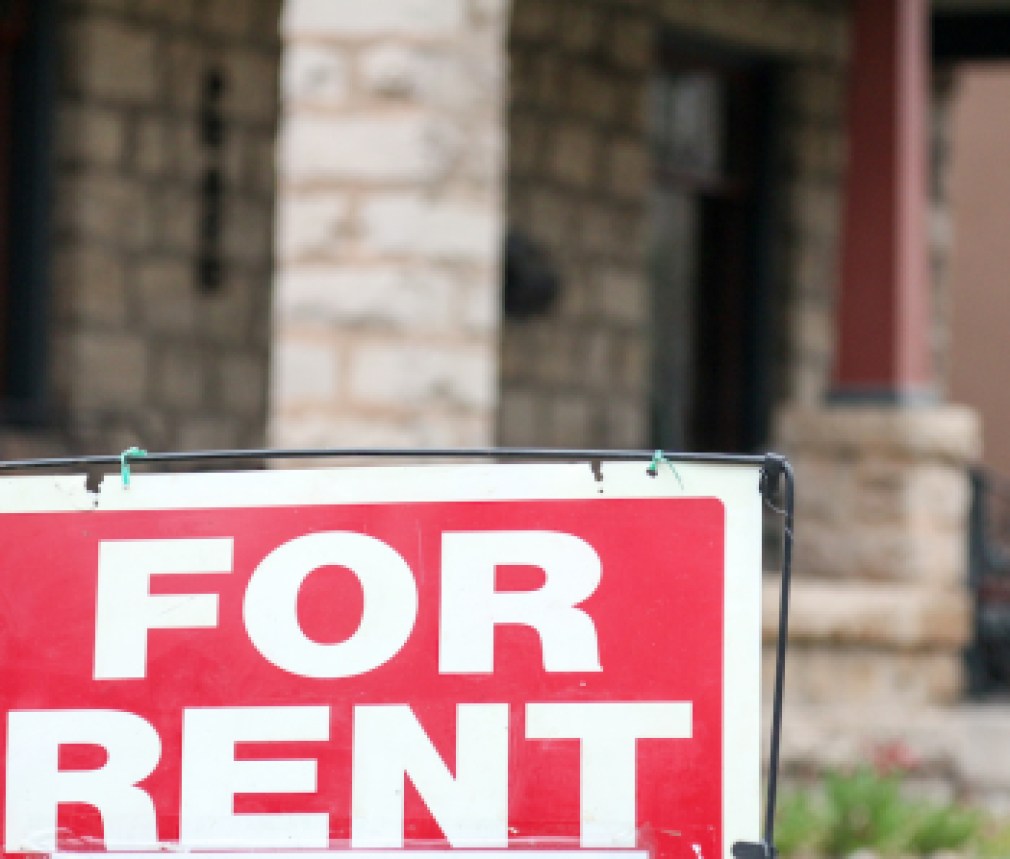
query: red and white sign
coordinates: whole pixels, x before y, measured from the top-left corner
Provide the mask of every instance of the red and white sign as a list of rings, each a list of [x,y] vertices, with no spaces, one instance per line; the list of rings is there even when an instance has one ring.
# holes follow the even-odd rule
[[[597,476],[588,465],[411,467],[199,475],[135,475],[129,489],[109,477],[99,494],[85,491],[82,478],[26,477],[0,480],[0,596],[0,697],[4,737],[3,838],[6,853],[229,851],[234,855],[304,851],[413,857],[516,849],[570,859],[577,850],[638,859],[728,858],[734,841],[759,839],[760,504],[757,468],[678,465],[650,478],[643,463],[604,464]]]

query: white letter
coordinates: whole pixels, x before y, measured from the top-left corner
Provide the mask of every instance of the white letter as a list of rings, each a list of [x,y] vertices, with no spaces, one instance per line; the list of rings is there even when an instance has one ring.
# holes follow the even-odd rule
[[[442,545],[442,579],[439,670],[443,674],[493,673],[495,624],[521,624],[535,629],[541,638],[544,670],[551,672],[595,672],[601,670],[595,625],[587,613],[576,606],[593,594],[601,579],[601,563],[593,547],[576,536],[548,531],[502,531],[498,532],[444,533]],[[495,567],[505,565],[537,566],[545,572],[545,583],[540,589],[523,592],[495,592]]]
[[[108,710],[25,711],[10,711],[8,720],[5,839],[6,853],[48,853],[56,850],[57,813],[59,803],[84,803],[97,809],[102,816],[105,848],[109,850],[155,849],[157,844],[156,813],[151,797],[136,784],[151,774],[159,762],[161,747],[157,733],[147,721],[132,713]],[[60,745],[83,744],[101,746],[107,751],[107,761],[97,769],[59,771]]]
[[[287,672],[313,678],[335,678],[359,675],[382,665],[398,652],[410,636],[417,613],[418,597],[413,573],[402,557],[385,543],[366,535],[349,532],[323,532],[298,537],[278,547],[260,563],[249,581],[244,604],[245,623],[252,643],[268,661]],[[300,587],[311,572],[322,566],[348,567],[358,578],[363,592],[364,606],[359,628],[347,640],[338,643],[322,644],[307,638],[297,621],[297,600]]]
[[[235,760],[235,744],[241,742],[328,740],[330,711],[326,706],[271,707],[198,708],[184,710],[180,815],[180,845],[188,849],[237,849],[324,848],[328,846],[328,814],[319,813],[234,814],[234,798],[237,793],[314,793],[317,789],[317,761],[303,759]]]
[[[582,703],[528,704],[526,711],[526,736],[531,739],[581,739],[581,846],[588,848],[613,848],[636,847],[636,740],[641,739],[689,739],[692,735],[692,706],[690,702],[596,702]]]
[[[198,539],[101,541],[99,548],[95,632],[94,679],[142,678],[146,676],[148,629],[213,628],[218,623],[218,596],[214,594],[192,594],[150,595],[150,578],[156,574],[230,573],[232,566],[233,540],[229,538]]]
[[[457,714],[456,774],[454,778],[408,706],[400,704],[355,707],[352,768],[351,845],[355,848],[402,848],[404,843],[404,779],[408,775],[452,847],[481,848],[508,847],[508,704],[459,704]]]

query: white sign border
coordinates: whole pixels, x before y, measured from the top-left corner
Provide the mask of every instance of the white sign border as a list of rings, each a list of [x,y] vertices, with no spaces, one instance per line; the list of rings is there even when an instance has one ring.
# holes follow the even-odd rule
[[[738,841],[760,842],[761,768],[760,764],[761,584],[761,498],[758,486],[760,465],[663,463],[654,477],[647,475],[644,462],[601,462],[597,472],[587,463],[540,464],[375,465],[358,467],[162,474],[134,474],[127,489],[118,474],[106,476],[98,492],[86,490],[84,476],[21,476],[0,478],[0,513],[198,509],[380,503],[618,498],[717,498],[726,510],[723,699],[723,859],[732,859],[732,845]]]

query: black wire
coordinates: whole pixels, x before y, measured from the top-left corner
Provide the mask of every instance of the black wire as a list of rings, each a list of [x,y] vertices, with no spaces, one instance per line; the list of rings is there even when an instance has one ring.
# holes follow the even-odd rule
[[[230,449],[177,452],[150,452],[143,455],[131,454],[126,457],[131,467],[144,463],[181,463],[185,462],[297,459],[398,458],[427,459],[505,459],[539,461],[576,461],[599,460],[626,461],[644,460],[650,463],[656,452],[652,450],[598,450],[535,448],[490,448],[465,449],[337,448],[249,449]],[[0,461],[0,471],[99,466],[120,466],[122,454]],[[683,452],[662,452],[665,458],[676,462],[706,464],[741,465],[760,465],[766,460],[764,456]]]
[[[775,857],[774,832],[779,771],[786,654],[788,634],[788,621],[794,529],[795,495],[795,479],[793,470],[787,459],[779,458],[778,464],[784,479],[785,503],[784,515],[782,576],[780,586],[779,626],[776,647],[776,670],[773,700],[770,753],[764,841],[766,855]]]

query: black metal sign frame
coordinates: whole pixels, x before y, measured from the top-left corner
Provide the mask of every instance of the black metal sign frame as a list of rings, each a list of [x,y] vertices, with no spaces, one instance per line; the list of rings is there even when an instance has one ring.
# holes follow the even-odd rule
[[[21,471],[72,469],[92,469],[104,466],[121,467],[126,480],[130,468],[141,463],[158,464],[213,463],[285,460],[356,459],[492,460],[539,462],[587,462],[593,465],[605,461],[640,461],[645,463],[650,474],[655,474],[656,461],[665,460],[671,463],[756,466],[760,469],[759,490],[766,505],[783,517],[781,581],[767,787],[763,838],[761,842],[736,842],[731,850],[735,859],[773,859],[778,854],[773,844],[780,759],[780,751],[794,524],[795,477],[790,462],[780,454],[745,455],[634,450],[583,450],[575,449],[482,447],[463,449],[328,448],[255,449],[148,452],[133,448],[117,455],[96,455],[12,460],[0,461],[0,474]],[[775,505],[781,484],[782,507]]]

